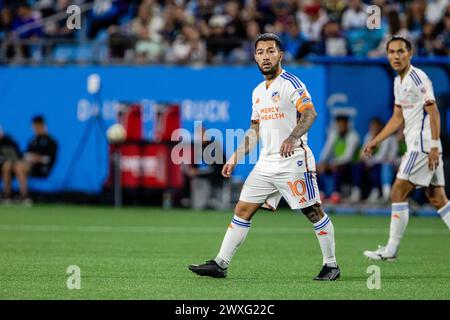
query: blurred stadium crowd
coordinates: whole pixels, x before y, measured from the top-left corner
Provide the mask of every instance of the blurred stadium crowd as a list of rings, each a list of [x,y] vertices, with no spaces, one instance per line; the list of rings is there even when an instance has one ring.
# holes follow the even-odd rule
[[[405,36],[412,40],[417,54],[421,56],[447,56],[450,52],[450,0],[405,0],[401,1],[381,0],[364,1],[358,0],[147,0],[34,0],[22,1],[0,0],[1,11],[0,36],[2,43],[1,57],[3,62],[33,61],[38,63],[51,61],[68,62],[102,62],[194,64],[247,63],[252,60],[254,39],[260,32],[274,32],[280,35],[284,42],[285,62],[297,62],[312,56],[340,56],[383,57],[385,43],[390,36],[396,34]],[[72,30],[66,27],[67,14],[65,9],[74,4],[81,8],[81,28]],[[367,29],[367,5],[377,5],[381,10],[381,29]]]

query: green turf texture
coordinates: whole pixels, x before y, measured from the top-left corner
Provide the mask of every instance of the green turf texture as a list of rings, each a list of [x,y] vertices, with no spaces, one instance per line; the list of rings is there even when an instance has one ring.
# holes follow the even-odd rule
[[[282,210],[275,214],[263,211],[257,213],[246,241],[235,256],[226,279],[214,279],[196,276],[187,269],[188,264],[204,262],[217,254],[232,213],[212,211],[199,212],[177,209],[166,211],[156,208],[130,208],[118,209],[103,207],[37,205],[31,208],[17,206],[0,208],[0,299],[261,299],[450,299],[450,233],[440,218],[423,218],[411,217],[402,245],[399,258],[396,262],[370,262],[361,255],[364,249],[373,249],[387,240],[389,221],[387,217],[331,216],[335,227],[337,257],[342,273],[341,280],[329,283],[311,281],[321,268],[322,259],[318,243],[310,224],[303,215]],[[70,264],[81,268],[81,290],[70,290],[65,286],[69,276],[65,271]],[[378,265],[381,271],[381,288],[369,290],[367,286],[367,268],[371,265]]]

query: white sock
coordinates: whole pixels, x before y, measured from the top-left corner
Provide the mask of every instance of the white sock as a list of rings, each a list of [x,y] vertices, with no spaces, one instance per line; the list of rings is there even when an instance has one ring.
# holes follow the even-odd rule
[[[440,215],[442,219],[446,224],[449,228],[450,230],[450,202],[449,200],[442,208],[438,210],[438,212]]]
[[[408,223],[409,217],[409,208],[407,202],[400,202],[398,203],[392,203],[391,219],[390,226],[390,231],[389,240],[387,245],[387,249],[389,253],[394,254],[397,252],[401,239],[406,229]]]
[[[337,266],[335,254],[334,228],[332,223],[330,219],[326,213],[323,218],[319,221],[313,224],[315,231],[317,237],[319,242],[323,257],[323,264],[326,264],[330,266]]]
[[[248,233],[250,228],[251,222],[238,217],[239,216],[234,215],[233,219],[232,219],[224,238],[218,255],[214,260],[219,266],[223,268],[227,268],[230,263],[233,256],[237,250],[239,246],[243,243]]]

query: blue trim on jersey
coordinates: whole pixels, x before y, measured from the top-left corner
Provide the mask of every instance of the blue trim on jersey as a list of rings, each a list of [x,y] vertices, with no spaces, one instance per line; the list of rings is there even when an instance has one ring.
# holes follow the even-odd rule
[[[297,83],[300,88],[302,87],[300,80],[294,75],[286,71],[285,70],[285,74],[290,77]]]
[[[290,74],[285,71],[282,75],[283,76],[284,76],[283,78],[290,80],[294,83],[295,83],[294,87],[299,88],[303,87],[302,86],[299,80],[300,79],[298,79],[294,76]]]
[[[419,86],[418,80],[413,76],[412,71],[410,74],[411,79],[412,79],[416,86]]]
[[[281,77],[286,80],[290,81],[292,85],[293,85],[295,89],[298,89],[299,88],[297,84],[291,79],[286,76],[283,75],[285,74],[281,74]]]
[[[239,221],[233,218],[232,220],[232,224],[233,223],[240,226],[247,227],[247,228],[250,227],[251,223],[249,222],[247,223]]]
[[[412,74],[413,74],[416,79],[418,83],[418,84],[422,84],[422,82],[419,76],[415,71],[416,70],[412,70],[411,73]]]
[[[424,154],[425,152],[423,146],[423,134],[425,119],[427,115],[425,110],[423,110],[423,117],[421,129],[420,134],[421,150]]]
[[[281,76],[286,79],[291,81],[297,89],[298,88],[300,87],[298,81],[296,81],[296,79],[285,72],[281,75]]]
[[[324,221],[319,225],[314,227],[315,230],[319,230],[325,227],[330,221],[329,216],[327,216],[325,220],[326,221]]]

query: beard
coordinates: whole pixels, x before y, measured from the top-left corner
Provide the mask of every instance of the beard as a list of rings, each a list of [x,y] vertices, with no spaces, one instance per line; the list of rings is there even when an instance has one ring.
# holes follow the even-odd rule
[[[280,60],[278,60],[276,64],[269,69],[267,70],[262,69],[262,68],[258,63],[258,67],[261,72],[264,76],[269,76],[269,78],[273,78],[276,74],[277,73]]]

